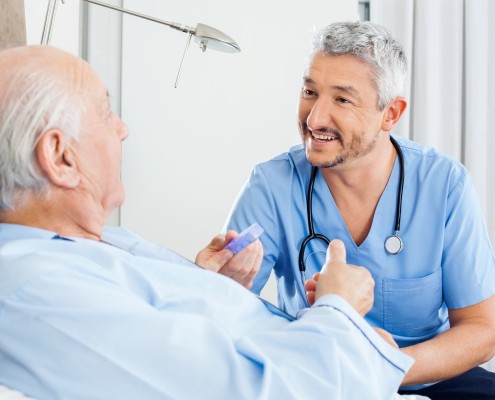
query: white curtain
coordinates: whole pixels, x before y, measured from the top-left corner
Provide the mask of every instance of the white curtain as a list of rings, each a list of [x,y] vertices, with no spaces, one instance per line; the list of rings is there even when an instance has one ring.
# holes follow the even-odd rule
[[[408,87],[409,109],[395,132],[421,143],[435,147],[461,161],[470,171],[478,193],[492,243],[495,244],[495,138],[490,117],[495,118],[495,23],[495,0],[370,0],[370,19],[389,28],[404,46],[408,57],[410,82]],[[484,366],[495,372],[495,358]]]
[[[492,243],[495,242],[495,135],[492,131],[489,117],[495,117],[495,23],[495,0],[370,0],[370,20],[388,27],[404,46],[409,62],[410,83],[408,89],[409,108],[395,132],[424,144],[435,147],[461,161],[470,171],[478,193]]]

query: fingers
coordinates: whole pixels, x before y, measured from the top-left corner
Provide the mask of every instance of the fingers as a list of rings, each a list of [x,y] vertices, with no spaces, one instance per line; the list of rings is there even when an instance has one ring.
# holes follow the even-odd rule
[[[212,251],[208,249],[205,249],[199,252],[195,260],[196,264],[204,268],[212,271],[217,272],[222,268],[232,259],[234,255],[230,250]]]
[[[313,277],[313,278],[306,281],[304,285],[306,291],[313,291],[316,289],[319,273],[316,273]]]
[[[213,237],[213,238],[208,246],[210,249],[219,251],[223,249],[229,242],[237,236],[237,232],[230,230],[232,231],[229,231],[225,234],[219,234]]]
[[[196,264],[202,267],[216,272],[226,264],[233,257],[233,253],[229,250],[224,250],[225,245],[232,239],[232,235],[237,235],[232,231],[224,235],[222,234],[216,235],[205,248],[198,253],[195,260]]]
[[[239,235],[234,231],[229,231],[225,234],[216,235],[207,246],[199,252],[196,258],[196,264],[212,271],[220,273],[233,279],[247,288],[251,287],[254,279],[260,268],[263,256],[263,248],[259,239],[234,255],[232,251],[224,248],[228,243]]]
[[[310,292],[306,292],[306,296],[308,303],[310,306],[314,304],[316,300],[316,295],[315,291],[308,291]]]
[[[346,251],[344,243],[341,240],[335,239],[330,242],[327,251],[326,259],[327,263],[333,263],[346,264]]]
[[[260,268],[263,256],[263,249],[261,241],[257,240],[245,248],[234,256],[219,271],[219,273],[230,277],[247,288],[251,287],[254,279]]]
[[[320,274],[315,274],[313,278],[314,279],[307,280],[304,285],[306,293],[306,297],[309,304],[309,305],[313,305],[316,299],[316,291],[318,275]]]
[[[237,232],[233,230],[229,230],[224,236],[224,241],[222,245],[222,248],[228,244],[231,241],[238,236],[238,234]]]

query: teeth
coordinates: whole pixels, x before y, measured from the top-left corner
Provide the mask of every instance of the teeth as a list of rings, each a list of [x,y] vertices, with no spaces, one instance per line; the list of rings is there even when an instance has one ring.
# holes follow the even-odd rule
[[[336,139],[336,137],[332,136],[330,136],[318,134],[313,133],[312,135],[315,139],[327,141],[331,141]]]

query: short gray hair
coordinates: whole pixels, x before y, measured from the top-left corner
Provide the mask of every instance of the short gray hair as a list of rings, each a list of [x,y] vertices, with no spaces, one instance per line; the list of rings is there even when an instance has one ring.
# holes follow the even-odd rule
[[[340,22],[331,24],[315,33],[312,40],[313,53],[319,51],[331,55],[349,55],[360,59],[371,67],[373,78],[378,94],[378,108],[382,111],[395,97],[404,95],[407,76],[407,61],[402,45],[382,26],[369,22]]]
[[[0,91],[0,210],[11,210],[22,203],[29,190],[38,194],[45,192],[49,187],[48,181],[44,178],[38,166],[35,149],[39,139],[43,133],[51,129],[58,129],[68,136],[77,139],[80,131],[80,114],[74,94],[66,84],[67,81],[48,68],[37,67],[36,62],[28,62],[8,72],[8,79],[2,82],[2,87]]]

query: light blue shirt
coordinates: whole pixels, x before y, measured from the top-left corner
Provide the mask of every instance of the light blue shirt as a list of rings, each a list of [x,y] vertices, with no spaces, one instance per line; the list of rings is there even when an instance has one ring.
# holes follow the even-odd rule
[[[449,328],[447,309],[470,306],[495,294],[495,261],[476,195],[469,174],[461,164],[435,151],[395,135],[404,155],[405,171],[400,235],[404,244],[403,250],[397,255],[388,254],[384,247],[385,239],[394,233],[400,167],[397,159],[390,178],[377,206],[369,234],[361,246],[356,246],[341,216],[320,170],[316,177],[313,194],[313,219],[315,231],[332,239],[340,239],[345,243],[348,263],[367,267],[376,282],[374,307],[365,318],[374,326],[383,328],[392,334],[401,347],[427,340]],[[299,272],[298,255],[302,241],[308,234],[306,195],[311,173],[311,169],[301,145],[269,161],[256,166],[233,207],[225,228],[240,231],[254,222],[259,223],[265,231],[260,238],[264,248],[264,257],[260,271],[255,279],[253,290],[259,294],[273,269],[277,277],[279,306],[291,314],[306,306],[305,293]],[[323,266],[326,247],[323,241],[314,241],[305,255],[308,279]]]
[[[0,224],[0,382],[40,400],[49,399],[120,399],[216,399],[391,399],[412,362],[410,358],[389,345],[339,296],[325,295],[311,308],[300,312],[296,320],[268,307],[249,291],[228,278],[203,269],[165,249],[118,228],[105,230],[104,243],[80,238],[60,238],[56,233],[17,225]]]

